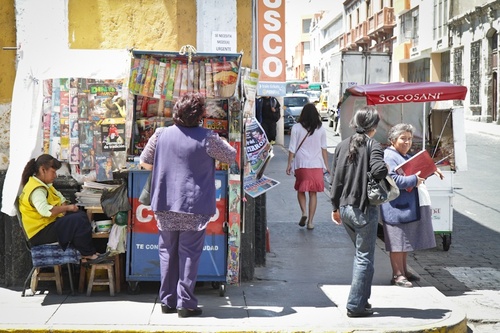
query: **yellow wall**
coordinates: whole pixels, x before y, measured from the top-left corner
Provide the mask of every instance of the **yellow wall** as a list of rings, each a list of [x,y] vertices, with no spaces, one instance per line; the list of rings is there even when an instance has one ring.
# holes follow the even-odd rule
[[[133,48],[141,50],[151,50],[178,51],[183,45],[190,44],[196,47],[197,23],[196,0],[141,0],[69,0],[68,8],[69,24],[69,48],[76,49],[108,49]],[[237,1],[237,52],[244,51],[242,66],[250,67],[252,42],[251,30],[252,26],[252,12],[251,1]]]
[[[140,1],[134,0],[69,0],[68,6],[69,30],[69,48],[78,49],[108,49],[133,48],[143,50],[161,50],[176,51],[186,44],[196,45],[196,0],[144,0]]]
[[[3,17],[0,21],[0,74],[0,104],[9,103],[12,101],[12,94],[15,76],[16,50],[3,50],[3,47],[15,47],[16,45],[15,17],[14,0],[1,0],[2,4],[0,7],[0,17]]]
[[[441,53],[431,53],[430,70],[430,81],[433,82],[439,82],[441,78]]]
[[[243,51],[242,66],[251,68],[252,66],[252,1],[241,1],[237,1],[237,52]]]

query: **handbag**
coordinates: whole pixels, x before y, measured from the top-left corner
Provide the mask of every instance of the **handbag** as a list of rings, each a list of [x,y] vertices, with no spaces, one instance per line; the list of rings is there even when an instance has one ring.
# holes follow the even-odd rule
[[[384,178],[380,180],[375,179],[372,175],[370,171],[368,171],[367,174],[368,175],[367,194],[370,205],[376,206],[391,201],[395,199],[399,196],[400,192],[395,182],[389,174]],[[367,151],[368,159],[369,161],[370,153],[371,149],[372,139],[369,139],[367,146]]]
[[[151,205],[151,201],[150,194],[151,186],[152,170],[149,174],[145,184],[142,190],[138,199],[139,202],[144,205],[149,206]]]
[[[118,212],[123,211],[127,211],[131,210],[131,206],[128,198],[127,189],[127,185],[124,181],[122,184],[114,189],[103,189],[100,199],[101,206],[104,214],[105,214],[109,217],[115,216]]]

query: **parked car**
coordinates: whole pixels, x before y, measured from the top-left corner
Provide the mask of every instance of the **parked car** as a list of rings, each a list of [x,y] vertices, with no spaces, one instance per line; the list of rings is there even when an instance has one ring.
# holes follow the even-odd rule
[[[284,113],[283,117],[284,125],[284,132],[286,133],[290,133],[291,129],[291,128],[296,122],[295,118],[292,115],[289,109],[290,108],[284,108]]]
[[[317,103],[319,102],[321,94],[321,91],[319,90],[309,90],[305,93],[309,96],[310,101],[316,104]]]
[[[308,96],[310,102],[314,103],[320,115],[322,120],[327,120],[328,118],[327,98],[328,96],[328,87],[323,90],[319,90],[299,89],[294,91],[293,95],[304,94]]]
[[[308,96],[309,97],[309,101],[313,103],[317,103],[320,99],[321,91],[319,90],[301,89],[295,89],[297,90],[293,91],[293,94],[304,94]]]
[[[284,98],[284,110],[289,110],[291,114],[295,119],[295,120],[299,120],[298,119],[302,110],[304,106],[305,105],[310,102],[309,97],[305,94],[287,94]]]

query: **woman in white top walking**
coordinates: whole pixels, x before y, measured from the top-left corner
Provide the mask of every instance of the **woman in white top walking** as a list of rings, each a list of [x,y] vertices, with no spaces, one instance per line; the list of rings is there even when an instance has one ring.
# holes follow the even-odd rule
[[[297,124],[293,125],[290,138],[288,162],[286,173],[289,175],[294,174],[296,178],[294,188],[297,192],[297,196],[302,215],[299,224],[302,227],[306,225],[308,230],[314,229],[314,225],[313,220],[317,205],[317,192],[323,192],[324,188],[324,183],[323,176],[324,172],[329,172],[326,136],[326,132],[324,128],[319,114],[314,104],[310,103],[305,105],[299,117]],[[309,203],[307,206],[306,193],[309,192]],[[308,207],[308,215],[306,212]]]

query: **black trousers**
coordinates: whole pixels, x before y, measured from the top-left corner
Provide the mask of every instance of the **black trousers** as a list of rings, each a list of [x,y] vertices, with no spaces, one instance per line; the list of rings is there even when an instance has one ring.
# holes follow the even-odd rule
[[[64,250],[70,243],[84,256],[89,256],[95,254],[96,250],[93,243],[92,234],[92,229],[87,214],[82,211],[68,213],[62,217],[58,218],[52,223],[47,226],[32,237],[29,241],[32,246],[58,242]]]
[[[268,141],[275,141],[276,139],[276,122],[267,120],[263,120],[263,121],[261,125],[265,132],[267,137]]]

